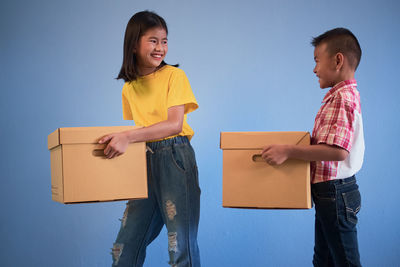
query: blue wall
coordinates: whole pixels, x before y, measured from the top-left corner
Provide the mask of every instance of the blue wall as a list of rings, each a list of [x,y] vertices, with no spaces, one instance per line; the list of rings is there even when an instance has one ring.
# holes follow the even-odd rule
[[[314,117],[326,91],[320,90],[313,69],[313,49],[310,44],[311,37],[338,26],[348,27],[357,35],[363,49],[363,56],[357,75],[361,96],[365,128],[366,148],[365,163],[358,177],[363,199],[363,207],[359,215],[359,238],[362,261],[365,266],[400,266],[400,223],[398,194],[400,185],[398,170],[400,94],[398,89],[400,5],[398,1],[350,1],[346,0],[328,1],[307,0],[297,1],[280,0],[266,1],[192,1],[180,0],[112,1],[98,0],[76,1],[44,0],[38,1],[2,0],[0,4],[0,120],[1,160],[0,209],[1,267],[42,266],[74,267],[109,266],[111,262],[110,249],[119,228],[119,223],[125,204],[120,202],[66,206],[52,201],[50,187],[50,159],[47,147],[47,135],[58,127],[127,125],[121,114],[121,81],[114,80],[121,65],[123,35],[127,21],[133,13],[145,9],[154,10],[166,19],[170,29],[168,62],[181,64],[188,76],[200,106],[199,110],[189,115],[189,122],[196,132],[192,142],[197,153],[202,191],[202,204],[199,240],[203,266],[209,267],[310,266],[313,252],[313,210],[294,211],[225,209],[221,207],[222,191],[222,153],[219,148],[219,131],[267,131],[312,130]],[[149,246],[146,266],[166,266],[168,261],[166,230]]]

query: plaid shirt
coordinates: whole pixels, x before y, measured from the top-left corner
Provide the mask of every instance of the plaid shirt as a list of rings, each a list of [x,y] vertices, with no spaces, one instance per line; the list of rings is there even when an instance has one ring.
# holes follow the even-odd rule
[[[311,173],[312,183],[317,183],[335,179],[347,178],[355,174],[361,167],[364,150],[364,142],[362,128],[362,124],[360,102],[360,97],[356,88],[357,86],[356,80],[346,80],[337,84],[328,91],[323,100],[322,105],[316,117],[311,142],[313,144],[325,144],[339,147],[348,151],[349,155],[345,161],[323,161],[311,162]],[[354,139],[356,138],[359,144],[357,147],[357,157],[351,156]],[[355,132],[359,136],[354,136]],[[344,173],[339,174],[340,170]],[[355,160],[355,163],[350,162]]]

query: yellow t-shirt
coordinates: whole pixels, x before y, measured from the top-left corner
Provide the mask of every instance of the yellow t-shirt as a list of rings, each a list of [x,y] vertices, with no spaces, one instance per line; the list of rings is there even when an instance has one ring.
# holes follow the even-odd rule
[[[136,125],[142,126],[146,127],[161,121],[167,120],[168,116],[167,109],[173,106],[184,105],[184,118],[182,132],[177,135],[182,136],[188,136],[189,140],[194,134],[194,132],[187,122],[187,113],[191,112],[197,109],[198,105],[190,86],[189,82],[183,70],[169,65],[165,65],[160,69],[153,73],[138,78],[134,81],[125,83],[122,90],[122,98],[123,118],[126,120],[134,120]],[[171,138],[175,136],[171,136],[163,139]]]

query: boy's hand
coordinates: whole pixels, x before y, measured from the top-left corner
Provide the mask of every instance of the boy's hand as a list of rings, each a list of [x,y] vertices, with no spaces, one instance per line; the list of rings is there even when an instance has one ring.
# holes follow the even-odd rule
[[[264,148],[261,154],[262,157],[268,164],[273,165],[279,165],[283,163],[287,160],[289,156],[288,147],[287,145],[272,145],[264,147]]]
[[[125,152],[129,144],[129,140],[127,134],[123,133],[125,132],[121,132],[119,133],[115,133],[102,137],[99,141],[100,145],[101,144],[109,142],[105,149],[104,148],[104,153],[107,158],[110,159],[114,157],[119,156]]]

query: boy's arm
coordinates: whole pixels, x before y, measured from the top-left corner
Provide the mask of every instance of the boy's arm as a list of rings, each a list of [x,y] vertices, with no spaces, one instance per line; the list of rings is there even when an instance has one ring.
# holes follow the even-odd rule
[[[182,128],[184,116],[184,105],[179,105],[168,108],[168,119],[146,127],[117,133],[110,134],[100,139],[99,143],[105,143],[109,142],[107,146],[104,151],[107,158],[112,158],[119,155],[123,154],[126,150],[129,143],[148,141],[153,140],[160,139],[178,134],[182,131]]]
[[[319,144],[315,145],[304,146],[294,145],[271,145],[264,148],[262,152],[262,157],[268,164],[273,165],[278,165],[284,163],[288,159],[298,159],[308,161],[342,161],[346,159],[348,155],[348,151],[344,149],[337,146],[330,145],[324,144]]]

